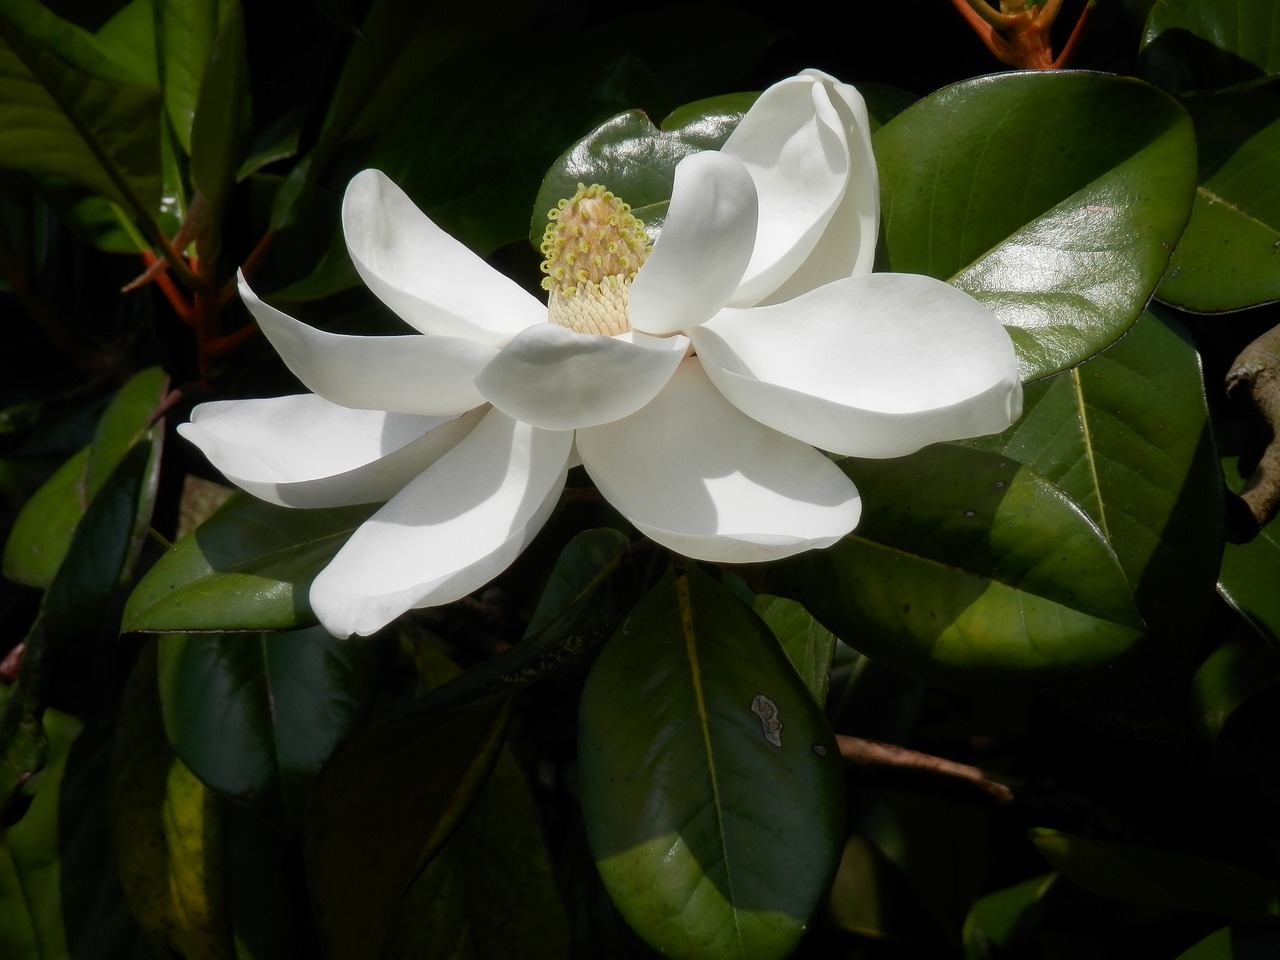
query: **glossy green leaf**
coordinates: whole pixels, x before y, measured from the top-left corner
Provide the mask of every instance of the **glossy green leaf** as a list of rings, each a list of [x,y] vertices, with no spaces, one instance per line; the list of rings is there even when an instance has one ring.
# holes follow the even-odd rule
[[[261,635],[225,634],[169,635],[161,638],[159,652],[159,690],[166,732],[179,758],[205,784],[262,812],[287,834],[297,827],[314,777],[337,745],[363,720],[371,705],[379,646],[369,642],[351,643],[335,639],[318,626],[304,630]]]
[[[837,637],[824,627],[801,605],[785,598],[762,594],[756,597],[753,606],[754,611],[774,633],[790,661],[805,683],[819,706],[825,704],[830,678],[831,663],[835,650]]]
[[[147,217],[159,209],[159,92],[154,86],[103,80],[75,68],[23,32],[13,21],[0,15],[0,152],[4,165],[37,174],[53,174],[69,178],[129,210],[134,216]]]
[[[1251,631],[1242,631],[1240,635],[1231,636],[1200,665],[1192,679],[1191,692],[1193,714],[1204,734],[1210,739],[1216,739],[1237,709],[1256,695],[1266,691],[1273,695],[1280,689],[1280,653],[1274,645]]]
[[[581,139],[557,159],[546,174],[534,204],[529,240],[538,248],[548,221],[546,215],[562,199],[572,197],[579,184],[601,183],[626,202],[652,233],[662,227],[672,190],[675,166],[687,155],[720,148],[759,94],[745,92],[702,100],[677,109],[657,128],[643,111],[633,110],[613,116]]]
[[[963,945],[966,960],[990,960],[1016,951],[1025,945],[1031,932],[1033,916],[1039,902],[1055,879],[1051,875],[1033,878],[982,897],[973,904],[963,929]]]
[[[277,506],[237,493],[205,524],[173,545],[138,583],[125,608],[122,630],[169,632],[293,629],[315,623],[306,594],[311,580],[329,562],[357,526],[373,512],[374,505],[325,510],[295,510]]]
[[[1258,630],[1274,644],[1280,644],[1280,593],[1275,589],[1280,580],[1280,521],[1273,520],[1264,527],[1253,540],[1243,544],[1227,543],[1224,548],[1218,582],[1218,592]],[[1241,476],[1237,458],[1226,458],[1223,462],[1223,471],[1229,488],[1238,494],[1247,478]]]
[[[206,201],[212,223],[220,223],[224,206],[242,156],[249,120],[250,100],[247,45],[244,21],[238,5],[226,2],[226,12],[220,11],[220,22],[202,79],[191,130],[191,179]]]
[[[1024,379],[1042,378],[1075,365],[1118,339],[1140,315],[1163,272],[1190,211],[1196,175],[1193,130],[1187,114],[1168,96],[1139,81],[1098,74],[1030,71],[989,76],[950,86],[925,98],[884,126],[873,140],[880,172],[884,229],[880,251],[883,269],[926,274],[952,282],[987,305],[1011,332]]]
[[[508,751],[504,751],[470,811],[438,854],[408,890],[393,922],[381,960],[414,960],[447,955],[452,960],[560,960],[571,955],[568,923],[542,835],[542,825],[523,773]],[[443,944],[454,945],[446,955],[441,949]]]
[[[579,756],[584,825],[600,874],[617,908],[636,931],[667,956],[705,959],[786,957],[826,893],[842,843],[842,773],[834,740],[821,712],[768,628],[740,601],[692,565],[666,575],[606,645],[586,681],[579,716]]]
[[[239,0],[155,0],[156,37],[159,50],[158,62],[164,94],[164,106],[174,133],[184,152],[192,154],[193,126],[202,84],[220,29],[230,18],[240,16]]]
[[[564,614],[582,594],[621,561],[629,549],[630,542],[626,535],[612,528],[597,528],[577,534],[564,549],[553,567],[524,634],[526,638],[534,636]]]
[[[111,82],[153,85],[157,83],[156,54],[152,23],[153,13],[151,0],[130,0],[117,6],[110,17],[95,31],[87,31],[54,11],[64,9],[64,5],[49,6],[36,0],[7,0],[0,12],[0,16],[17,30],[73,68],[95,78]]]
[[[20,511],[5,546],[4,575],[32,586],[48,587],[64,558],[78,522],[112,471],[132,446],[144,438],[154,443],[160,438],[159,428],[150,422],[167,387],[167,379],[161,368],[152,367],[134,376],[119,391],[100,417],[92,443],[65,463]],[[158,465],[153,461],[150,466],[152,474],[142,492],[154,497],[154,472]],[[150,516],[150,505],[139,503],[140,512]]]
[[[831,549],[804,554],[775,568],[776,589],[798,600],[846,642],[872,658],[930,684],[959,690],[1025,690],[1083,675],[1116,659],[1140,637],[1143,626],[1122,568],[1097,527],[1065,493],[1041,475],[1010,457],[959,446],[935,445],[908,457],[883,461],[845,461],[844,468],[862,492],[865,512],[856,531]]]
[[[977,445],[1012,457],[1047,477],[1087,512],[1118,556],[1148,628],[1157,636],[1190,635],[1209,611],[1222,540],[1222,481],[1211,433],[1198,353],[1178,324],[1148,312],[1122,341],[1088,363],[1026,390],[1023,417],[1002,435],[975,441]]]
[[[1152,4],[1145,26],[1141,44],[1140,65],[1145,75],[1169,90],[1204,89],[1231,86],[1280,72],[1280,27],[1272,0],[1157,0]]]
[[[399,898],[454,831],[487,778],[501,750],[510,716],[511,699],[499,696],[389,721],[364,729],[345,744],[323,768],[308,807],[304,835],[308,882],[327,955],[355,960],[378,959]]]
[[[1231,919],[1274,923],[1280,916],[1280,883],[1232,865],[1150,847],[1115,842],[1097,841],[1050,830],[1037,830],[1031,835],[1036,848],[1063,877],[1102,896],[1157,908],[1192,910]]]
[[[35,797],[22,820],[0,833],[0,955],[7,957],[34,957],[60,960],[71,957],[66,941],[75,934],[64,926],[61,859],[60,852],[59,799],[72,743],[81,730],[81,722],[68,715],[51,710],[46,717],[50,738],[50,756]]]
[[[1280,299],[1280,97],[1259,90],[1196,95],[1183,101],[1195,121],[1200,174],[1190,220],[1177,246],[1157,293],[1160,299],[1192,311],[1209,312],[1236,310]]]

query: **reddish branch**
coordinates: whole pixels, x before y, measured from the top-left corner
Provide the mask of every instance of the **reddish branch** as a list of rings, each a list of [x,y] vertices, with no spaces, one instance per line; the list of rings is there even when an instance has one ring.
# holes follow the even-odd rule
[[[1249,403],[1260,415],[1271,432],[1271,437],[1255,469],[1240,495],[1257,525],[1252,536],[1274,517],[1280,505],[1280,325],[1257,338],[1240,353],[1226,376],[1226,391],[1233,400]]]
[[[1062,6],[1062,0],[1047,0],[1042,6],[1028,5],[1027,0],[1000,0],[1000,10],[995,9],[985,0],[952,0],[953,5],[992,53],[1002,62],[1017,69],[1059,69],[1070,65],[1075,56],[1093,6],[1093,0],[1086,5],[1062,50],[1055,57],[1049,32]]]

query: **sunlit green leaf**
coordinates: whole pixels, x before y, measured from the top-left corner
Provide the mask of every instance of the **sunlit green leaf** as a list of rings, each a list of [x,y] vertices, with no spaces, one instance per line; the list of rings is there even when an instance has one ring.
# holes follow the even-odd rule
[[[600,874],[620,912],[640,935],[668,956],[695,958],[782,958],[790,952],[826,892],[842,842],[842,774],[834,741],[820,711],[768,628],[730,593],[692,566],[666,576],[605,646],[584,688],[579,719],[579,754],[584,823]]]
[[[229,19],[240,15],[239,0],[156,0],[155,21],[165,108],[174,132],[185,153],[192,153],[192,130],[202,84],[220,29]]]
[[[159,92],[154,86],[107,81],[77,70],[24,33],[10,20],[0,15],[0,156],[4,165],[41,175],[52,174],[66,177],[121,205],[135,216],[153,216],[159,207]]]
[[[925,98],[884,126],[873,139],[881,180],[884,233],[880,246],[884,269],[927,274],[952,282],[987,305],[1012,333],[1024,380],[1044,377],[1079,363],[1117,339],[1142,313],[1189,215],[1196,175],[1192,124],[1183,109],[1167,95],[1139,81],[1097,74],[1029,71],[978,78],[948,87]]]
[[[1125,901],[1164,909],[1193,910],[1227,918],[1258,922],[1274,922],[1280,915],[1280,883],[1235,866],[1152,847],[1094,840],[1050,830],[1036,830],[1032,837],[1037,850],[1067,879],[1101,895]]]
[[[236,493],[208,522],[173,545],[139,582],[125,607],[122,630],[169,632],[293,629],[315,623],[306,594],[311,581],[375,507],[364,506],[327,510],[291,510]]]
[[[830,669],[836,643],[836,637],[823,626],[800,604],[784,598],[767,595],[758,595],[753,606],[754,610],[774,633],[793,665],[820,706],[825,703],[830,676]]]
[[[1156,0],[1151,7],[1142,37],[1140,63],[1145,75],[1168,89],[1203,89],[1230,86],[1280,72],[1280,27],[1272,0]]]
[[[1206,312],[1237,310],[1280,298],[1280,97],[1260,91],[1211,93],[1190,97],[1183,102],[1195,120],[1200,173],[1191,218],[1177,246],[1157,293],[1160,299],[1187,309]]]
[[[318,626],[304,630],[261,635],[223,634],[170,635],[161,638],[159,652],[159,688],[166,732],[179,758],[205,784],[264,813],[286,833],[297,827],[313,780],[334,748],[362,721],[371,704],[379,647],[371,642],[350,643],[333,638]]]
[[[1140,637],[1143,626],[1122,568],[1097,527],[1060,488],[1010,457],[959,446],[935,445],[909,457],[883,461],[846,461],[844,467],[864,496],[864,514],[856,531],[832,548],[803,555],[776,567],[777,590],[797,599],[846,642],[875,659],[933,685],[965,690],[1028,689],[1085,674],[1116,659]]]
[[[190,140],[192,181],[207,202],[212,223],[220,223],[222,210],[240,162],[249,121],[249,93],[248,54],[243,17],[237,5],[224,0],[217,32],[209,53],[192,122]]]
[[[48,587],[64,558],[77,524],[111,472],[134,444],[145,438],[158,439],[159,431],[150,421],[166,389],[167,379],[161,369],[155,366],[134,376],[115,396],[100,419],[91,444],[67,461],[31,499],[20,513],[5,545],[4,575],[32,586]],[[141,491],[154,498],[154,475]],[[139,504],[140,512],[150,516],[149,503]]]
[[[1222,485],[1210,427],[1198,353],[1179,325],[1148,312],[1126,337],[1100,356],[1049,381],[1033,385],[1026,391],[1023,417],[1002,435],[975,441],[978,446],[1010,456],[1036,470],[1059,487],[1088,513],[1118,556],[1148,627],[1159,636],[1188,635],[1197,629],[1209,609],[1222,541]]]

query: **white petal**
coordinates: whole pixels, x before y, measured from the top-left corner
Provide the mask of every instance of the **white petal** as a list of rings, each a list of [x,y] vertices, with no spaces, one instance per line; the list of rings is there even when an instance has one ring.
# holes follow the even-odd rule
[[[720,151],[742,161],[755,183],[759,199],[759,226],[751,262],[732,301],[736,306],[757,303],[776,289],[809,258],[844,198],[851,173],[852,156],[845,124],[824,81],[802,74],[783,81],[766,90],[746,114]],[[842,96],[834,99],[846,104]]]
[[[841,83],[817,71],[805,71],[805,75],[812,75],[828,82],[833,104],[843,123],[850,156],[849,178],[844,195],[813,250],[791,276],[777,289],[766,295],[763,302],[781,302],[840,278],[870,273],[874,264],[880,215],[880,195],[877,169],[870,138],[870,127],[865,101],[854,87]],[[748,304],[734,301],[739,306]]]
[[[486,399],[509,416],[544,429],[563,430],[609,422],[630,414],[651,400],[669,379],[689,346],[688,337],[653,338],[638,333],[613,337],[577,333],[548,322],[526,329],[501,350],[475,382]]]
[[[366,285],[404,320],[423,333],[470,339],[499,348],[520,330],[546,318],[545,306],[434,224],[391,180],[378,170],[365,170],[351,180],[343,200],[343,227],[349,253]]]
[[[192,412],[191,421],[177,426],[180,434],[195,445],[232,482],[261,499],[285,506],[315,508],[377,502],[390,498],[422,470],[465,437],[482,416],[485,408],[454,418],[427,417],[342,407],[310,394],[265,399],[220,401],[198,405]]]
[[[294,319],[258,299],[241,276],[239,283],[242,298],[283,361],[306,387],[330,401],[344,406],[436,416],[455,415],[483,404],[484,399],[472,383],[475,377],[497,351],[494,347],[459,338],[414,335],[381,337],[340,335],[322,331]]]
[[[688,358],[656,400],[626,420],[577,432],[576,443],[584,465],[605,498],[644,534],[675,551],[696,559],[735,563],[772,560],[832,544],[855,527],[862,507],[856,489],[841,470],[817,450],[749,419],[726,402],[704,375],[696,358]]]
[[[410,608],[445,604],[473,592],[507,567],[542,526],[557,501],[565,480],[573,433],[541,431],[491,410],[469,435],[364,523],[314,581],[310,594],[312,608],[326,628],[337,637],[374,632]]]
[[[669,213],[658,239],[631,286],[628,313],[632,328],[656,335],[672,334],[703,322],[725,305],[735,290],[752,255],[758,209],[755,186],[745,166],[727,154],[709,151],[687,156],[677,165]]]
[[[1021,391],[1015,354],[1008,334],[986,307],[950,285],[919,275],[873,274],[836,281],[787,303],[744,310],[728,309],[692,332],[694,346],[712,380],[732,403],[759,421],[828,451],[864,457],[903,456],[933,442],[1000,432],[1015,420],[1021,411]]]

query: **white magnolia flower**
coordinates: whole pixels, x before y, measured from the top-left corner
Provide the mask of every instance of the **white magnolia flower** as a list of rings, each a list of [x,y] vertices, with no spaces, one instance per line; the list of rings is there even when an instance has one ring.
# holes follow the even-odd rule
[[[417,332],[393,337],[342,336],[314,329],[261,302],[243,282],[240,293],[276,349],[312,395],[202,404],[180,429],[229,479],[265,501],[303,508],[387,501],[351,538],[313,583],[310,603],[322,623],[337,636],[372,633],[408,609],[451,602],[476,590],[508,566],[542,526],[562,492],[569,467],[581,463],[604,497],[645,535],[691,558],[733,563],[776,559],[832,544],[854,528],[862,508],[854,484],[821,450],[861,457],[903,456],[933,442],[1001,431],[1020,413],[1021,392],[1011,340],[989,310],[948,284],[920,276],[870,273],[879,218],[878,184],[863,101],[854,89],[812,70],[767,89],[720,151],[700,152],[679,162],[667,219],[650,251],[627,207],[600,187],[583,190],[561,209],[546,242],[548,307],[437,228],[385,175],[369,169],[352,179],[343,202],[343,227],[351,256],[368,287]]]

